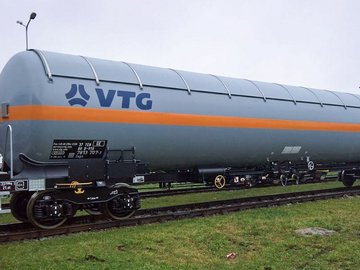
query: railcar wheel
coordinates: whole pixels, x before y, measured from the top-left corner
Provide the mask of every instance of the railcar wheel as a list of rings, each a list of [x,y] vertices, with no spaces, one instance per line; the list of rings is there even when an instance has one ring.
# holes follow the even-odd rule
[[[11,214],[18,220],[24,222],[28,221],[26,210],[28,202],[32,194],[33,193],[27,192],[19,192],[11,194],[10,205]]]
[[[122,204],[126,201],[130,202],[131,199],[130,198],[126,198],[125,201],[123,199],[117,200],[116,198],[112,200],[106,203],[105,202],[104,213],[105,215],[115,220],[123,220],[128,218],[132,216],[135,212],[135,210],[125,210],[119,211],[119,208],[122,208]]]
[[[286,186],[288,181],[288,179],[286,175],[282,174],[281,176],[280,174],[280,181],[282,185],[282,186]]]
[[[293,175],[292,173],[292,179],[295,181],[296,185],[299,185],[300,181],[300,176],[299,175],[294,173]]]
[[[131,207],[131,206],[134,202],[133,203],[133,198],[129,195],[123,195],[125,196],[120,196],[113,199],[106,203],[105,202],[104,209],[104,214],[109,217],[116,220],[123,220],[128,218],[134,214],[136,212],[132,208],[126,209],[126,207]]]
[[[138,198],[136,198],[127,192],[126,189],[130,188],[129,186],[125,184],[119,183],[120,184],[116,184],[112,187],[117,188],[124,188],[124,191],[120,195],[109,201],[104,204],[103,211],[104,214],[109,217],[116,220],[123,220],[128,218],[134,214],[135,212]]]
[[[341,179],[343,183],[346,187],[352,187],[356,179],[351,175],[347,175],[345,171],[342,171],[341,175]]]
[[[64,213],[64,206],[61,201],[57,201],[54,196],[55,193],[50,191],[38,191],[33,194],[30,199],[27,206],[27,216],[29,221],[35,226],[44,229],[52,229],[60,226],[66,222],[67,218]]]
[[[226,182],[226,180],[225,176],[221,175],[217,175],[219,176],[216,176],[214,180],[214,185],[215,183],[216,188],[221,189],[225,186]]]

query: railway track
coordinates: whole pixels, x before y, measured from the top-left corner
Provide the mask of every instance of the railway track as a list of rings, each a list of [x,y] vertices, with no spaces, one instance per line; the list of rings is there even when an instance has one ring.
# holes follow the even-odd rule
[[[134,217],[121,221],[103,220],[101,216],[80,216],[73,218],[70,222],[59,228],[48,230],[37,229],[26,223],[22,223],[6,224],[0,225],[0,243],[25,240],[30,239],[37,239],[54,236],[71,234],[72,233],[105,229],[154,223],[187,218],[201,217],[218,214],[222,214],[256,208],[267,207],[287,204],[329,199],[350,196],[360,195],[360,187],[352,188],[340,188],[301,192],[261,196],[209,202],[180,205],[165,207],[139,210]]]

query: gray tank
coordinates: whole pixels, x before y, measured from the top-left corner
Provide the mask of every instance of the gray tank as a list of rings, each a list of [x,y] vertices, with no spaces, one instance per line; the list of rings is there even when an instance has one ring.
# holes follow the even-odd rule
[[[65,159],[86,158],[92,148],[65,156],[60,153],[58,144],[75,141],[86,141],[105,142],[109,149],[125,149],[136,148],[136,158],[148,163],[153,170],[179,169],[199,167],[250,166],[275,161],[298,161],[308,159],[318,162],[339,161],[343,162],[360,161],[360,95],[239,79],[160,68],[35,50],[17,53],[5,66],[0,77],[0,94],[2,113],[0,131],[0,150],[5,157],[5,161],[9,163],[9,140],[6,136],[8,124],[12,126],[13,134],[14,172],[21,170],[21,164],[17,157],[20,152],[35,160],[44,162]]]

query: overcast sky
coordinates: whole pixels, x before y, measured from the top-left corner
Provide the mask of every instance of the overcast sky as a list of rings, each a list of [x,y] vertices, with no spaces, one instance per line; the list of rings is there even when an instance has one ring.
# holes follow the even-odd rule
[[[26,23],[31,12],[35,11],[38,15],[29,28],[29,42],[31,48],[53,51],[162,67],[171,67],[177,69],[271,82],[356,93],[360,93],[360,0],[115,0],[111,1],[79,0],[0,0],[0,71],[12,55],[25,49],[25,29],[15,22],[20,20]]]

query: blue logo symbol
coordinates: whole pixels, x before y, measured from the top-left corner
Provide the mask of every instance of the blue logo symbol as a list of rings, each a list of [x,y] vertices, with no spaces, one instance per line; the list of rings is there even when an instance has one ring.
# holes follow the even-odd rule
[[[68,100],[68,101],[71,106],[78,105],[83,106],[83,107],[87,105],[87,101],[91,98],[90,97],[85,90],[84,85],[78,84],[80,85],[74,84],[73,85],[72,83],[71,88],[68,93],[65,94],[65,96]],[[81,97],[75,97],[78,93],[80,96]]]

